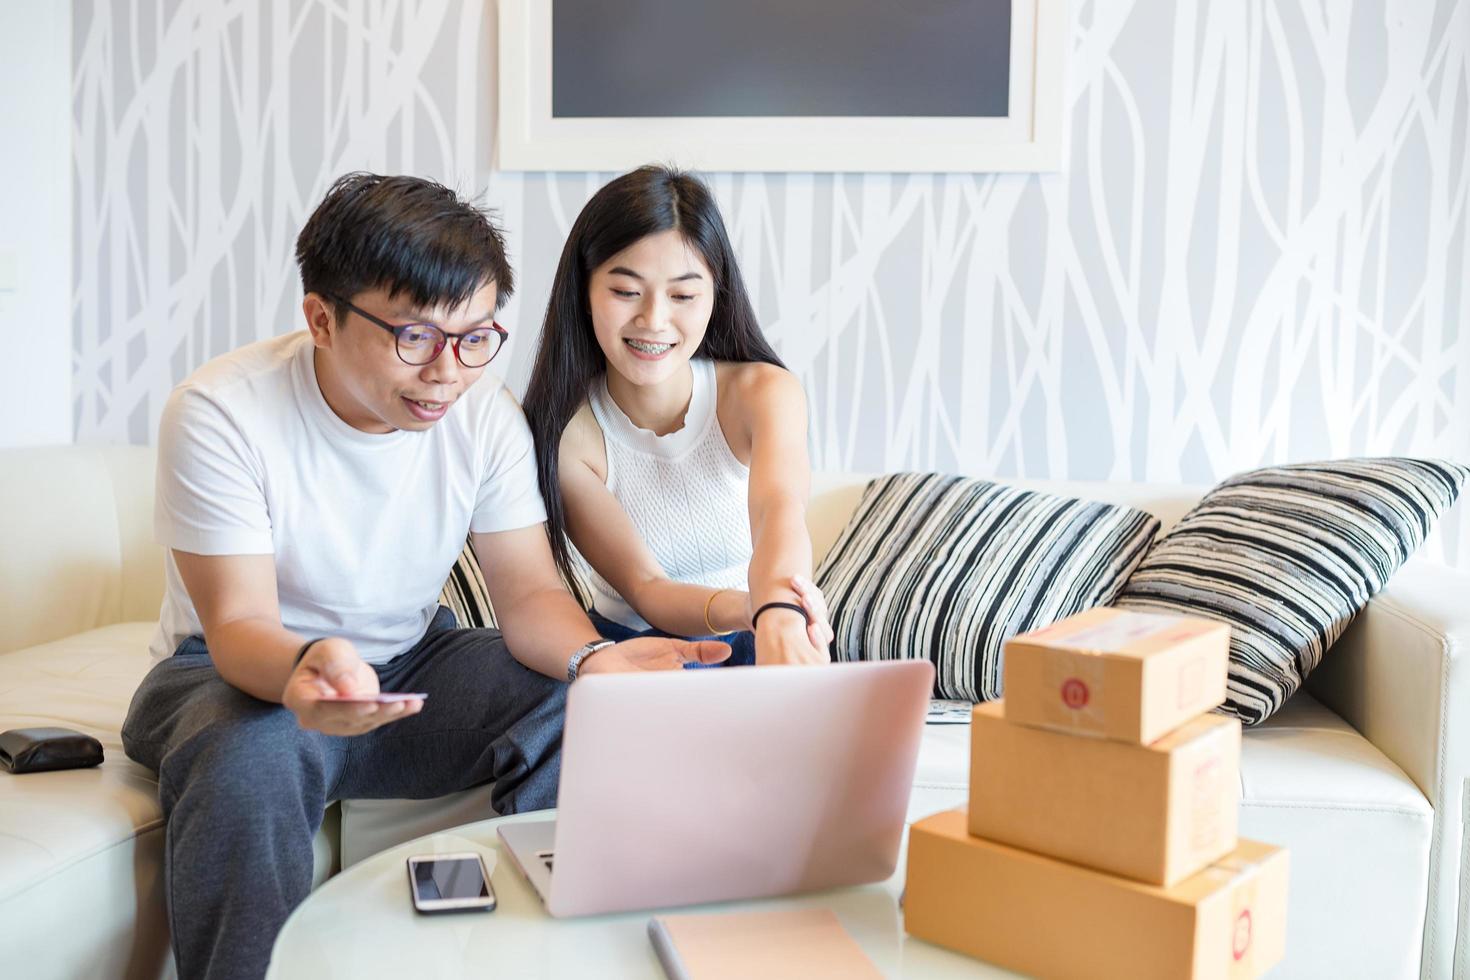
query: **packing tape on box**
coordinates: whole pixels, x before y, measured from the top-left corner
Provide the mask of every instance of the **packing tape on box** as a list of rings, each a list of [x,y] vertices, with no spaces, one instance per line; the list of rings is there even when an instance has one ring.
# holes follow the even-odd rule
[[[1200,873],[1209,874],[1224,880],[1229,880],[1258,868],[1263,863],[1259,861],[1249,861],[1236,854],[1231,854],[1211,863]]]

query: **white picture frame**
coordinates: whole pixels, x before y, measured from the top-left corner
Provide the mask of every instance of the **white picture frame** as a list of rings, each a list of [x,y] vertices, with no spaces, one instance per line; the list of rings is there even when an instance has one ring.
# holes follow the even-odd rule
[[[499,0],[498,126],[495,164],[498,169],[516,171],[624,171],[649,162],[667,162],[706,172],[1038,172],[1060,170],[1063,156],[1065,72],[1068,24],[1067,0],[1012,0],[1009,112],[1005,117],[742,117],[701,117],[553,118],[551,106],[552,12],[548,0]]]

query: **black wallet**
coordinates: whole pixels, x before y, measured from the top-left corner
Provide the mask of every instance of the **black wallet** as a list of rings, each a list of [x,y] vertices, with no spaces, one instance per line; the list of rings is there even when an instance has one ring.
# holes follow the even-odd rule
[[[96,738],[66,728],[42,727],[10,730],[0,734],[0,768],[15,774],[93,767],[103,763],[103,747]]]

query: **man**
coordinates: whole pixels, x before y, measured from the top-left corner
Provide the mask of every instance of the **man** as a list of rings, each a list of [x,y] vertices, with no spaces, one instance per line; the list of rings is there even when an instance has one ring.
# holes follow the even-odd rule
[[[155,525],[168,556],[166,594],[152,651],[157,661],[133,699],[122,737],[128,756],[157,771],[166,827],[165,870],[175,953],[181,977],[261,976],[279,927],[312,886],[312,838],[330,801],[343,798],[431,798],[492,780],[500,813],[555,805],[565,685],[577,673],[676,668],[688,661],[716,662],[729,654],[723,644],[647,639],[606,646],[559,579],[545,535],[530,432],[517,404],[496,378],[481,378],[505,336],[492,317],[513,289],[502,236],[485,214],[437,184],[412,178],[355,174],[337,181],[296,242],[307,331],[256,343],[209,362],[174,390],[160,423]],[[503,631],[459,629],[435,600],[469,532]],[[334,701],[373,698],[384,691],[427,695],[390,704]]]

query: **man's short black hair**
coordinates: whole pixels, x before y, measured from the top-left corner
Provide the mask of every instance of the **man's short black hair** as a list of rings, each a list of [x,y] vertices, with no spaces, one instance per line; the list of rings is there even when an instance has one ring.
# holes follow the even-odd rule
[[[416,307],[458,306],[468,301],[476,291],[493,282],[497,288],[496,309],[500,308],[513,292],[513,274],[506,256],[504,237],[488,211],[459,198],[453,191],[431,180],[408,176],[387,176],[358,172],[339,177],[302,229],[295,247],[304,291],[347,301],[362,291],[383,287],[392,296],[407,295]]]

